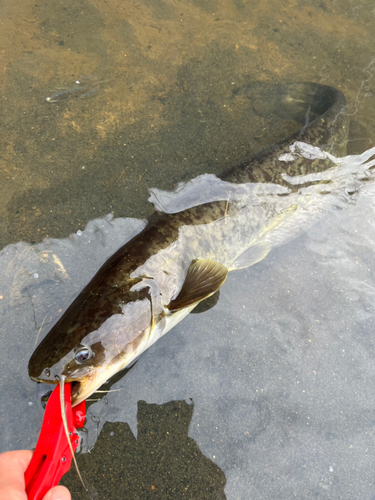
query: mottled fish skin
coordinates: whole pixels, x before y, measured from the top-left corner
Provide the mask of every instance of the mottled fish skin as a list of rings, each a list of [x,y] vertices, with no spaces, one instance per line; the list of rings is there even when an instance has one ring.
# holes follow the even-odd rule
[[[311,83],[296,83],[288,85],[274,84],[275,89],[282,97],[280,105],[283,110],[289,107],[295,115],[294,106],[302,108],[299,116],[301,120],[309,113],[313,120],[295,133],[265,149],[259,153],[224,172],[218,177],[232,183],[269,182],[283,185],[287,185],[281,176],[284,172],[290,176],[303,175],[314,172],[324,171],[327,167],[327,162],[317,160],[312,163],[306,161],[302,158],[290,163],[286,163],[279,160],[280,156],[289,152],[289,145],[297,140],[313,145],[318,146],[325,151],[336,156],[345,156],[349,129],[349,118],[345,110],[347,103],[344,95],[338,90],[328,86]]]
[[[48,360],[47,366],[52,366],[56,364],[76,346],[89,332],[98,330],[103,323],[113,315],[121,313],[121,305],[141,298],[143,293],[130,291],[142,278],[131,278],[132,273],[136,271],[139,266],[161,250],[166,249],[178,239],[178,232],[180,227],[186,225],[205,225],[222,218],[225,212],[226,202],[222,201],[198,206],[177,214],[155,215],[151,217],[147,226],[142,232],[121,248],[106,262],[58,321],[34,352],[29,363],[29,372],[31,377],[38,377],[42,371],[40,360]]]
[[[80,382],[73,385],[73,405],[84,400],[112,375],[129,365],[135,358],[190,312],[195,305],[218,289],[226,276],[225,271],[243,267],[241,257],[252,244],[255,248],[254,255],[246,258],[246,265],[252,265],[266,256],[269,250],[267,236],[259,246],[251,233],[255,228],[260,235],[268,234],[269,228],[259,230],[257,221],[250,218],[246,207],[239,207],[225,200],[200,205],[175,214],[154,214],[145,229],[122,247],[107,261],[52,328],[33,353],[29,363],[29,375],[33,380],[56,384],[63,374],[68,382]],[[343,110],[346,104],[344,94],[332,88],[316,84],[305,83],[279,87],[286,105],[305,103],[305,112],[301,111],[302,117],[308,112],[315,118],[299,131],[223,174],[220,179],[233,183],[271,183],[285,186],[283,171],[292,176],[327,170],[328,164],[325,160],[307,161],[301,157],[288,164],[279,160],[280,156],[289,152],[289,145],[298,140],[317,146],[335,155],[345,155],[349,121]],[[194,272],[203,274],[207,282],[211,260],[216,266],[211,267],[214,277],[211,293],[201,297],[193,304],[182,288],[187,275],[195,279]],[[186,305],[175,310],[168,308],[173,301]],[[77,360],[77,353],[89,354],[87,360]],[[280,223],[277,218],[271,223],[275,226]]]

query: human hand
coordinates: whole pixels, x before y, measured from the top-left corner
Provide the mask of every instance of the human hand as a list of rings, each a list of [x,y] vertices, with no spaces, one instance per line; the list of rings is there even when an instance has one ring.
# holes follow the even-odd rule
[[[25,491],[25,482],[24,475],[32,456],[32,452],[28,450],[23,450],[19,451],[11,451],[0,454],[0,500],[27,500],[27,495]],[[43,500],[71,500],[71,496],[69,490],[63,486],[55,486],[49,490],[43,498]]]

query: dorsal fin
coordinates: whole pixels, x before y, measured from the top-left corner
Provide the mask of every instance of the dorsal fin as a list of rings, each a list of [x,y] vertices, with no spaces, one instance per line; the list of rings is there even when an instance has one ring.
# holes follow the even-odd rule
[[[197,303],[210,296],[219,289],[226,279],[228,272],[227,268],[219,263],[209,260],[194,260],[190,266],[185,280],[178,296],[172,300],[168,307],[168,309],[172,312],[185,308]]]

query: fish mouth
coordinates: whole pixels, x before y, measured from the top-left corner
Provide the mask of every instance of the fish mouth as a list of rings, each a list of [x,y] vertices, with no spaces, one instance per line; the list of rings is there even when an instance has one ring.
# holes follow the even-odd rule
[[[89,398],[107,379],[99,376],[95,373],[91,373],[82,378],[76,379],[67,377],[65,380],[65,383],[71,383],[71,404],[73,408]]]
[[[71,384],[71,400],[72,406],[74,406],[80,403],[79,397],[81,390],[81,385],[82,385],[80,381],[72,381]]]
[[[121,370],[129,364],[129,360],[127,358],[124,362],[120,357],[117,362],[113,362],[109,367],[105,366],[98,369],[93,368],[89,369],[85,373],[78,377],[73,375],[64,375],[64,372],[57,374],[52,374],[49,379],[46,378],[31,376],[32,381],[56,385],[60,384],[60,378],[64,378],[64,384],[71,384],[71,406],[74,407],[86,400],[94,393],[108,380],[115,374]]]
[[[85,386],[84,381],[66,379],[64,384],[71,383],[71,403],[72,407],[76,406],[86,399],[93,391],[85,390]],[[59,385],[59,381],[50,381],[42,379],[33,378],[34,381],[40,383],[51,385]]]
[[[87,377],[79,380],[66,378],[65,383],[71,383],[71,403],[72,407],[76,406],[87,399],[98,387],[92,383],[93,381],[89,378],[91,377]]]

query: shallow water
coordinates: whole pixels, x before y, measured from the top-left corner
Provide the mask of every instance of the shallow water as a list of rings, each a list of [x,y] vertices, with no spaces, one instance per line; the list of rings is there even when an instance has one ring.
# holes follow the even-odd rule
[[[123,217],[144,217],[151,213],[147,188],[169,189],[202,173],[218,173],[298,127],[273,115],[267,100],[244,95],[240,90],[253,81],[314,81],[338,87],[348,99],[351,116],[350,153],[361,153],[374,145],[373,8],[369,3],[341,2],[226,2],[131,3],[71,2],[3,2],[0,7],[1,36],[0,233],[0,254],[1,378],[3,389],[1,411],[1,450],[34,447],[44,413],[38,408],[35,384],[28,380],[27,366],[40,326],[46,334],[50,320],[64,308],[105,259],[129,234]],[[374,398],[373,305],[374,191],[371,182],[345,211],[334,210],[298,238],[275,250],[255,267],[229,275],[217,306],[205,313],[191,315],[147,351],[113,389],[121,389],[90,405],[83,449],[92,451],[78,457],[86,477],[99,498],[225,498],[232,499],[315,498],[346,499],[375,497],[373,482],[375,402]],[[70,99],[53,103],[44,102],[61,87],[72,88],[76,80],[88,75],[105,82],[90,99]],[[74,499],[83,495],[73,471],[63,480],[72,487]],[[83,230],[88,222],[113,212],[115,219],[91,222],[87,231],[68,240],[69,235]],[[14,279],[22,293],[10,293]]]

